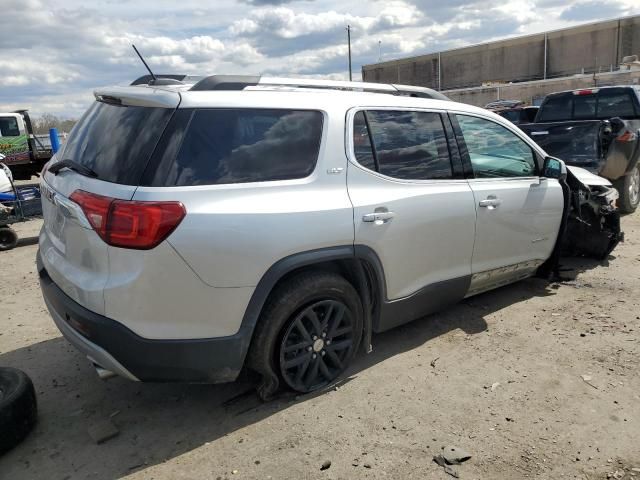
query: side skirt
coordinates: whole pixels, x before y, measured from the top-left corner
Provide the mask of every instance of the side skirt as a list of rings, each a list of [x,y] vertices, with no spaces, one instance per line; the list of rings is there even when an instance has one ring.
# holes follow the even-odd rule
[[[427,286],[407,297],[391,301],[384,301],[381,306],[379,316],[374,319],[373,330],[378,333],[387,330],[438,311],[463,299],[469,288],[471,281],[471,275],[440,282]]]

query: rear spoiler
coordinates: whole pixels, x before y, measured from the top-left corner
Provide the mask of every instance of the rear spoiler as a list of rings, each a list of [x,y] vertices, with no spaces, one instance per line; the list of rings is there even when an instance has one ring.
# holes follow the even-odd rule
[[[132,87],[128,86],[124,87],[111,87],[98,89],[94,91],[94,95],[97,101],[118,105],[129,106],[140,106],[166,108],[177,108],[181,101],[181,97],[179,93],[165,89]]]

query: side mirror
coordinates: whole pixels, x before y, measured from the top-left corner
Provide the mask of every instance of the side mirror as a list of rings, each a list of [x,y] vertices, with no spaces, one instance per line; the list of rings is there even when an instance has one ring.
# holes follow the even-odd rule
[[[547,156],[544,161],[543,170],[542,176],[547,178],[560,179],[566,179],[567,173],[566,165],[563,161],[555,157]]]

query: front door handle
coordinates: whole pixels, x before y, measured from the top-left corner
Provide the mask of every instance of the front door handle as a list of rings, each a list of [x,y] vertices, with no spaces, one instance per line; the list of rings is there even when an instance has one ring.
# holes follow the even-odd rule
[[[478,203],[480,207],[484,207],[490,209],[494,209],[499,206],[502,202],[501,199],[498,198],[492,195],[488,197],[486,198],[488,199],[482,200]]]
[[[378,225],[383,224],[388,222],[395,216],[394,212],[385,211],[383,212],[377,212],[366,214],[362,217],[363,222],[373,222]]]

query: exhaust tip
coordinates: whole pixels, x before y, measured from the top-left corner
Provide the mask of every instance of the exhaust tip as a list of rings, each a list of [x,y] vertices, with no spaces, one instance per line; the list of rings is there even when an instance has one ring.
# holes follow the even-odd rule
[[[116,376],[116,373],[113,372],[104,368],[99,365],[94,363],[94,367],[98,375],[101,380],[106,380],[108,379]]]

